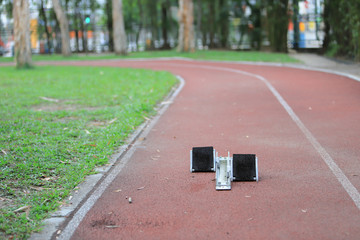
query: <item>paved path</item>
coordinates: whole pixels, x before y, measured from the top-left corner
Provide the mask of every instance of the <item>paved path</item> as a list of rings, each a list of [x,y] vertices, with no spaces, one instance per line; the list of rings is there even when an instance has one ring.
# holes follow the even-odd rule
[[[89,198],[61,232],[60,239],[108,239],[360,239],[360,233],[360,158],[359,138],[360,128],[360,82],[348,78],[327,73],[283,67],[228,63],[218,63],[178,60],[156,60],[152,61],[120,61],[76,62],[81,65],[145,68],[169,71],[184,78],[186,84],[169,108],[147,132],[145,137],[139,138],[133,147],[109,175],[111,179],[96,190],[93,198]],[[193,146],[214,146],[221,156],[227,153],[256,153],[259,159],[259,182],[233,182],[231,191],[215,191],[214,173],[189,173],[189,151]],[[133,201],[130,205],[126,197],[131,197]]]
[[[324,69],[331,71],[336,71],[341,72],[346,74],[350,74],[355,76],[360,77],[360,63],[351,62],[338,60],[324,57],[319,55],[308,53],[291,53],[290,56],[303,62],[303,64],[309,67],[312,67]]]

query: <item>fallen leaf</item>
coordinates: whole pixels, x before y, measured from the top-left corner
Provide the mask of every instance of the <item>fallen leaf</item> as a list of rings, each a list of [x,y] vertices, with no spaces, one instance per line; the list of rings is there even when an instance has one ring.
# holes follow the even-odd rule
[[[29,187],[29,188],[34,190],[41,191],[46,189],[50,189],[51,188],[47,188],[32,186]]]
[[[88,146],[97,147],[97,145],[95,144],[85,144],[83,145]]]
[[[160,104],[163,105],[171,104],[173,102],[171,101],[164,101]]]
[[[104,226],[107,228],[117,228],[121,226],[116,225],[110,225],[108,226]]]
[[[29,209],[30,209],[31,206],[27,205],[28,206],[24,206],[19,208],[13,211],[16,213],[17,212],[25,212]]]
[[[137,190],[141,190],[145,188],[145,186],[137,188]]]
[[[116,118],[115,118],[111,120],[107,123],[110,124],[114,123],[117,119],[118,118]]]
[[[43,100],[53,102],[59,102],[59,100],[57,99],[45,97],[39,97]]]

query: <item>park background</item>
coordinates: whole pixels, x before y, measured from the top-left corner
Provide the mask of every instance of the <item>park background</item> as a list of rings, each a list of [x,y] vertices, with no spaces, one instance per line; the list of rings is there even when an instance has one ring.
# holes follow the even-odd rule
[[[193,0],[193,5],[194,43],[197,50],[215,49],[248,50],[286,52],[290,49],[301,50],[314,50],[332,57],[339,56],[354,60],[359,60],[360,52],[359,48],[360,32],[359,2],[355,0],[346,1],[312,0]],[[122,11],[127,43],[127,52],[150,50],[165,50],[177,48],[179,41],[179,0],[122,0]],[[68,31],[71,53],[101,53],[114,51],[113,33],[112,0],[67,0],[60,2],[68,21]],[[60,26],[51,0],[29,0],[31,52],[37,54],[44,54],[61,53],[61,35]],[[6,56],[14,56],[14,35],[13,0],[0,0],[0,54]]]

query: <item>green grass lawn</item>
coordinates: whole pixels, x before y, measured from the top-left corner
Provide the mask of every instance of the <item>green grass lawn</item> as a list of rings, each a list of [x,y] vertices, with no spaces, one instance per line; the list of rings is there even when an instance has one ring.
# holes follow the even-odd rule
[[[106,54],[96,55],[98,54],[80,55],[74,54],[69,57],[64,57],[61,55],[56,54],[52,55],[33,55],[33,61],[49,61],[72,60],[90,60],[113,59],[141,58],[169,57],[183,57],[200,60],[208,60],[231,61],[240,61],[269,62],[292,63],[300,62],[292,58],[288,54],[280,53],[258,52],[254,51],[219,51],[211,50],[201,51],[197,51],[193,53],[179,53],[173,50],[171,51],[151,51],[137,52],[131,53],[124,57],[111,54]],[[0,58],[0,62],[14,62],[13,58],[5,58]]]
[[[88,175],[93,173],[96,166],[106,164],[109,158],[119,146],[123,144],[128,135],[149,116],[155,113],[154,106],[167,94],[177,81],[175,77],[168,72],[100,67],[62,67],[48,66],[25,70],[17,70],[13,67],[0,67],[0,211],[0,239],[8,238],[12,236],[16,239],[27,238],[32,231],[39,229],[41,221],[65,201],[71,191]]]

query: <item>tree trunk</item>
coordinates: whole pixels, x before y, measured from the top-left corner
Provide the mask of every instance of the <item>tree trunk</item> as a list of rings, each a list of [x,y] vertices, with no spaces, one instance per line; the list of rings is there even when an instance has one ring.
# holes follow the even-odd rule
[[[294,14],[293,14],[294,32],[294,41],[293,46],[295,50],[298,50],[299,48],[299,23],[298,19],[299,13],[299,0],[293,0],[293,10]],[[326,27],[326,23],[325,21],[325,25]],[[325,33],[326,35],[326,31],[325,29]]]
[[[162,19],[162,34],[164,42],[162,48],[163,49],[170,49],[170,46],[168,42],[168,31],[167,31],[169,26],[168,21],[168,4],[166,0],[164,3],[163,1],[161,5]]]
[[[50,37],[51,39],[50,35],[47,25],[48,25],[47,22],[47,18],[44,7],[44,0],[41,0],[40,3],[40,15],[43,19],[44,23],[44,29],[46,34],[48,50],[49,52],[47,53],[51,54],[51,46]]]
[[[326,53],[330,44],[330,31],[329,10],[329,0],[325,0],[324,5],[324,11],[323,16],[325,28],[324,31],[325,34],[323,42],[322,49],[323,53]]]
[[[202,31],[201,32],[202,26],[201,22],[202,20],[202,2],[201,0],[197,0],[197,14],[196,12],[197,18],[197,32],[195,41],[197,46],[198,39],[201,39]],[[203,45],[204,47],[204,44]]]
[[[79,14],[76,7],[74,7],[75,11],[75,14],[73,14],[73,28],[75,35],[75,50],[78,54],[79,52],[79,39],[78,28],[79,30],[78,23],[78,18]]]
[[[154,50],[155,48],[155,42],[158,38],[158,29],[157,16],[158,18],[157,6],[158,0],[147,0],[147,7],[150,20],[151,38],[150,44],[151,45],[147,46],[149,50]]]
[[[15,60],[17,68],[24,68],[31,67],[31,57],[30,34],[30,29],[29,8],[29,4],[28,0],[14,0],[13,5],[14,32],[15,48]]]
[[[64,12],[60,4],[59,0],[52,0],[53,6],[55,13],[60,25],[61,35],[62,50],[62,54],[65,56],[70,56],[71,54],[70,43],[69,30],[69,26],[66,14]]]
[[[219,24],[220,28],[220,43],[222,48],[226,48],[227,46],[229,30],[229,14],[228,1],[226,0],[220,0],[219,4],[220,14]]]
[[[139,39],[143,26],[144,20],[144,16],[141,0],[137,0],[139,11],[140,19],[139,26],[138,30],[136,34],[136,48],[138,52],[139,50]]]
[[[114,51],[114,47],[113,30],[113,26],[112,9],[112,0],[106,0],[106,7],[107,23],[106,21],[107,28],[109,32],[109,36],[108,43],[109,51],[112,52]]]
[[[193,1],[191,0],[179,0],[179,20],[180,18],[179,27],[179,40],[178,51],[185,52],[194,52],[195,50],[194,34],[193,19]]]
[[[270,3],[267,9],[268,16],[269,30],[269,39],[271,46],[272,50],[276,52],[287,52],[287,38],[288,22],[289,18],[288,13],[288,0],[282,0],[278,2],[270,2]]]
[[[82,52],[86,52],[87,54],[87,41],[85,25],[84,23],[85,19],[85,15],[84,15],[80,13],[79,14],[79,18],[80,28],[82,35],[81,33],[82,49],[83,47]]]
[[[127,46],[126,35],[125,31],[123,15],[122,10],[122,0],[112,0],[112,7],[113,25],[113,29],[114,47],[115,53],[121,55],[126,55],[127,53]]]
[[[209,46],[210,48],[214,48],[215,47],[215,43],[214,41],[216,28],[215,21],[216,16],[215,13],[215,1],[211,0],[210,0],[209,7],[209,35],[210,41]]]

